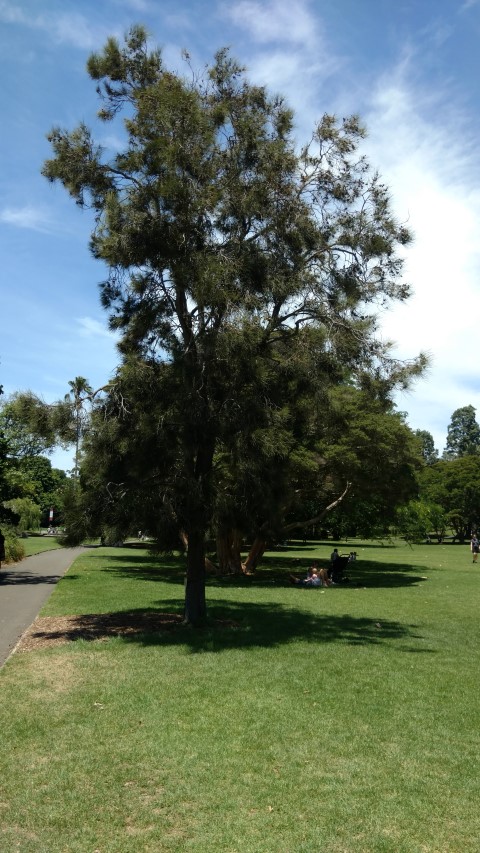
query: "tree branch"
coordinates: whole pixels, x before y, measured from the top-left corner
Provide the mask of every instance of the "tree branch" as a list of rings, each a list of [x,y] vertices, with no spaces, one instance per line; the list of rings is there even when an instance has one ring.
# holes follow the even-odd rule
[[[332,510],[341,503],[349,491],[352,485],[352,482],[347,482],[346,486],[342,494],[321,511],[323,512],[309,519],[293,522],[284,526],[283,530],[287,532],[296,528],[308,526],[315,524],[322,520],[328,512]]]

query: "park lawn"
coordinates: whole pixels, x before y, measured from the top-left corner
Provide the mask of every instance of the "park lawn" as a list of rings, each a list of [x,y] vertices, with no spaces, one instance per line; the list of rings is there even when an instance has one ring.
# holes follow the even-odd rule
[[[0,849],[6,853],[157,853],[168,851],[241,853],[477,853],[480,835],[479,798],[480,713],[478,703],[480,566],[472,566],[467,546],[404,546],[350,543],[359,555],[349,584],[323,590],[294,588],[287,582],[290,570],[301,572],[313,557],[327,558],[332,545],[297,543],[267,556],[258,577],[208,581],[209,626],[199,632],[180,626],[162,632],[90,642],[82,640],[33,652],[17,652],[0,672],[2,749],[0,764]],[[154,609],[166,613],[182,613],[182,563],[126,549],[95,549],[78,559],[55,590],[42,615],[136,613]]]
[[[38,535],[40,536],[28,536],[28,538],[20,539],[25,552],[25,556],[29,556],[62,547],[55,537],[51,536],[47,537]]]

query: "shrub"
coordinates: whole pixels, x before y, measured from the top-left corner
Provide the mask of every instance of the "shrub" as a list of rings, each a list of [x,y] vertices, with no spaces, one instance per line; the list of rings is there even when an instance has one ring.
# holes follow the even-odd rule
[[[40,526],[41,510],[37,504],[29,498],[16,498],[9,501],[5,502],[4,506],[12,510],[19,516],[18,529],[20,533],[27,530],[38,530]]]
[[[3,532],[5,536],[5,562],[8,563],[20,561],[25,557],[25,550],[23,545],[12,528],[4,528]]]

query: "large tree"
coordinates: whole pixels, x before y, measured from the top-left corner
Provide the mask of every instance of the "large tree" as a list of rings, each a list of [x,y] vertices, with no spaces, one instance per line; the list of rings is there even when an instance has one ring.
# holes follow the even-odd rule
[[[69,382],[70,390],[65,397],[65,402],[72,404],[73,416],[73,428],[75,436],[74,479],[77,480],[79,472],[80,456],[82,440],[88,425],[89,415],[85,408],[86,401],[90,401],[94,390],[84,377],[80,376]]]
[[[446,515],[449,525],[453,528],[455,535],[461,542],[470,537],[471,531],[480,529],[480,455],[467,454],[450,460],[442,460],[433,465],[424,467],[420,479],[420,494],[423,499],[441,507]]]
[[[429,431],[416,429],[415,434],[420,445],[422,457],[426,465],[434,464],[438,459],[438,451],[435,446],[433,437]]]
[[[475,413],[475,409],[472,404],[458,409],[453,412],[448,429],[445,454],[443,455],[447,459],[451,459],[471,455],[477,455],[480,451],[480,427],[476,419]]]
[[[22,413],[22,405],[19,399],[19,395],[14,394],[0,406],[0,430],[8,444],[10,457],[17,460],[29,456],[39,456],[51,449],[50,437],[46,437],[44,428],[39,433],[36,429],[32,431],[28,421],[24,416],[25,412]]]
[[[75,479],[78,475],[82,441],[89,424],[90,410],[95,397],[106,389],[101,388],[94,391],[85,377],[79,376],[69,382],[69,391],[64,398],[48,404],[40,397],[31,391],[21,391],[12,394],[0,410],[0,425],[7,437],[12,456],[18,459],[50,453],[57,446],[67,448],[73,445],[75,450],[73,474]]]
[[[9,501],[30,500],[38,507],[43,525],[48,522],[49,509],[53,506],[57,520],[62,512],[63,500],[62,494],[67,476],[64,471],[52,468],[50,460],[41,454],[45,452],[50,452],[59,440],[58,431],[58,412],[53,415],[54,407],[48,405],[29,392],[23,393],[18,392],[10,396],[0,408],[0,435],[3,435],[6,449],[6,466],[3,477],[9,488]],[[64,403],[60,404],[62,411],[61,420],[65,421]]]
[[[318,436],[318,446],[327,464],[329,475],[339,486],[343,478],[352,484],[344,500],[324,522],[323,527],[330,530],[334,538],[355,533],[362,536],[385,535],[395,519],[397,508],[416,496],[418,491],[417,474],[421,467],[421,458],[417,441],[414,434],[406,424],[404,416],[383,393],[374,394],[374,388],[359,389],[348,385],[340,385],[331,392],[331,405],[325,414],[323,427]]]
[[[391,388],[397,376],[386,346],[376,341],[374,306],[408,296],[408,288],[400,278],[402,262],[397,249],[410,241],[409,232],[392,217],[388,191],[357,150],[364,132],[356,117],[341,122],[326,114],[315,127],[309,142],[299,149],[292,135],[292,114],[282,100],[249,83],[242,68],[222,49],[206,73],[181,76],[166,69],[159,51],[148,51],[146,31],[134,26],[122,46],[113,38],[87,64],[102,99],[100,121],[115,121],[124,114],[125,148],[109,156],[83,123],[71,132],[56,128],[49,135],[54,154],[42,170],[51,181],[61,181],[79,205],[91,207],[96,215],[90,249],[110,270],[100,294],[112,327],[121,330],[124,371],[142,373],[137,364],[145,363],[143,379],[162,403],[154,432],[148,428],[144,446],[156,470],[155,506],[161,505],[184,533],[187,546],[186,621],[197,622],[205,615],[205,540],[217,499],[215,469],[222,447],[231,454],[232,435],[249,427],[259,448],[272,447],[271,427],[276,421],[279,439],[276,453],[269,452],[279,465],[289,452],[281,438],[282,407],[277,397],[280,376],[289,434],[292,421],[291,396],[297,393],[293,366],[308,342],[310,357],[302,368],[308,387],[329,385],[340,363],[355,374],[377,374]],[[110,395],[109,405],[127,417],[128,402]]]
[[[4,425],[0,420],[0,522],[9,524],[18,522],[19,517],[12,509],[5,506],[5,502],[16,496],[16,490],[12,485],[10,475],[11,465],[11,461],[9,449],[9,443],[4,431]],[[3,394],[3,386],[0,385],[0,398]]]

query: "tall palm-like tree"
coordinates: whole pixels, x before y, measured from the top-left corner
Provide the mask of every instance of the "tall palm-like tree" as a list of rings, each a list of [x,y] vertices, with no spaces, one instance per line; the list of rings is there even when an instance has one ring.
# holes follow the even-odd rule
[[[75,441],[74,480],[78,480],[80,450],[81,446],[85,416],[84,404],[86,400],[90,399],[93,393],[93,389],[86,378],[79,376],[68,383],[70,387],[69,393],[65,396],[65,400],[73,402]]]

